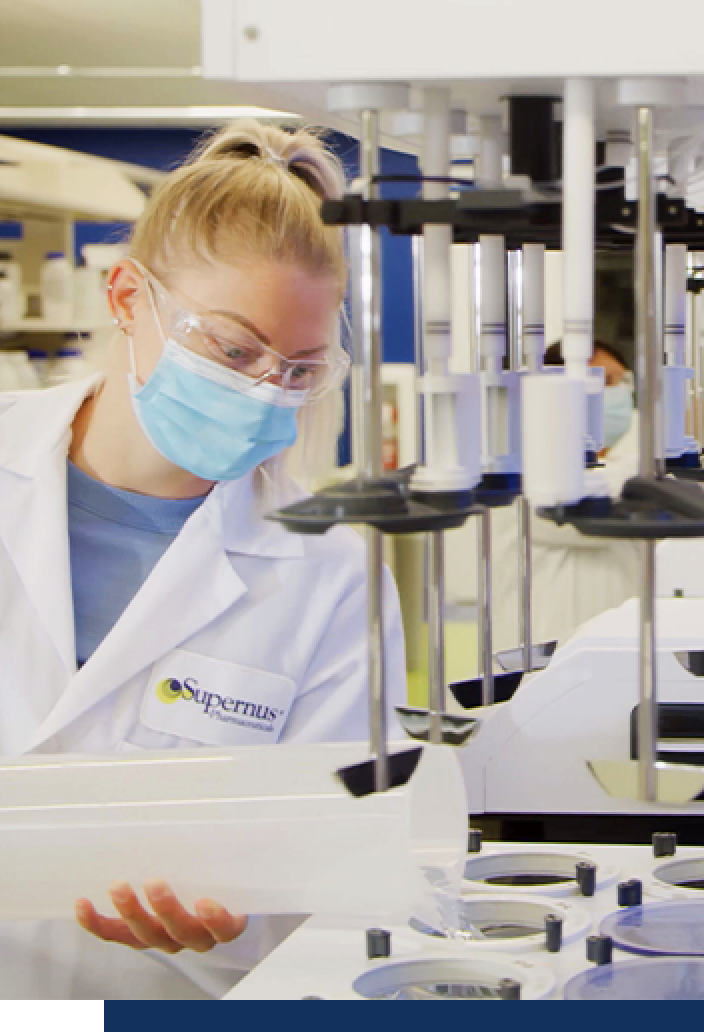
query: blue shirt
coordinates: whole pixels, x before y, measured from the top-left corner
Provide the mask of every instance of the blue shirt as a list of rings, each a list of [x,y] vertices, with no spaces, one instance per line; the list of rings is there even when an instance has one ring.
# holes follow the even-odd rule
[[[112,628],[187,520],[203,501],[203,497],[188,499],[165,499],[142,495],[105,485],[80,470],[69,459],[67,474],[68,520],[77,663],[80,667],[91,655]]]

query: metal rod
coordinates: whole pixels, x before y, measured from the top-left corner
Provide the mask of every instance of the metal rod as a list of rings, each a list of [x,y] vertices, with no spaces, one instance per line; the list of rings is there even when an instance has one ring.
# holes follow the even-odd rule
[[[691,363],[694,370],[694,377],[692,387],[692,403],[693,425],[692,434],[700,445],[704,439],[704,398],[703,394],[704,382],[704,362],[702,361],[701,338],[704,327],[701,320],[701,295],[693,292],[690,296],[692,313],[690,334],[691,340]],[[692,262],[692,269],[700,268],[704,260],[704,253],[696,252],[689,255]]]
[[[425,371],[425,359],[423,345],[423,238],[420,234],[411,237],[412,249],[413,311],[413,329],[416,381],[420,381]],[[424,415],[423,395],[421,390],[416,389],[416,422],[415,445],[415,459],[419,464],[423,464],[425,460],[424,433],[423,421]]]
[[[664,427],[663,423],[664,417],[661,388],[661,367],[665,359],[664,310],[664,243],[662,233],[656,225],[654,235],[653,258],[654,258],[655,324],[656,341],[655,345],[656,353],[656,400],[654,413],[655,433],[655,473],[659,478],[666,475]]]
[[[442,715],[445,709],[444,618],[444,532],[438,531],[426,535],[427,548],[428,590],[428,696],[430,715],[430,741],[435,744],[442,744]]]
[[[482,677],[482,706],[492,705],[494,701],[492,612],[491,597],[491,509],[483,508],[479,516],[480,525],[478,539],[478,559],[479,605],[478,644],[480,660],[480,670]]]
[[[695,356],[696,324],[696,314],[695,293],[688,291],[686,297],[686,353],[685,364],[693,370],[693,379],[688,381],[687,386],[686,417],[686,433],[698,440],[698,419],[696,389],[697,385],[697,372]],[[693,276],[693,270],[696,266],[693,252],[687,252],[687,275],[688,279]]]
[[[380,477],[382,470],[381,441],[381,356],[380,231],[362,225],[359,235],[360,251],[361,352],[363,356],[363,396],[364,400],[363,471],[368,478]],[[369,685],[370,701],[370,748],[375,761],[375,789],[383,792],[389,786],[385,686],[383,609],[383,540],[381,532],[369,526],[366,530],[367,558],[367,596]],[[366,194],[372,198],[374,189],[370,178],[378,173],[379,155],[379,115],[376,110],[361,111],[360,175],[369,185]]]
[[[521,362],[520,303],[520,285],[519,281],[521,252],[517,250],[508,250],[507,255],[507,288],[509,370],[519,370]]]
[[[519,502],[521,577],[521,594],[520,637],[523,644],[523,669],[527,672],[533,668],[532,653],[532,557],[531,512],[530,505],[527,499],[520,497]]]
[[[695,420],[694,435],[700,445],[704,442],[704,363],[702,359],[702,331],[704,327],[701,318],[701,294],[693,294],[694,304],[693,303],[694,316],[692,328],[692,348],[694,360],[695,379],[694,390],[695,406],[694,410]]]
[[[520,640],[523,644],[523,667],[526,672],[532,669],[532,611],[531,604],[532,548],[530,514],[530,505],[524,497],[518,500],[518,520],[519,524],[518,547],[519,580],[520,584],[519,599],[519,616]],[[522,315],[522,253],[518,251],[508,251],[508,262],[509,365],[511,370],[518,370],[522,362],[522,337],[520,324]]]
[[[653,170],[653,110],[642,106],[637,113],[638,177],[638,227],[635,281],[638,390],[641,410],[639,471],[642,476],[655,477],[659,452],[657,438],[657,415],[660,356],[657,317],[655,197]],[[638,714],[638,778],[639,798],[643,801],[656,801],[657,707],[655,604],[655,542],[643,542],[643,565],[640,596],[640,694]]]

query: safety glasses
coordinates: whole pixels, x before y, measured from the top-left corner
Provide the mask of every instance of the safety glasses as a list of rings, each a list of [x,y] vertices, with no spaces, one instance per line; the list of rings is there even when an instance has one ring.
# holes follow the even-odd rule
[[[217,312],[194,312],[182,306],[151,272],[135,259],[130,259],[145,278],[155,306],[168,330],[167,336],[196,354],[206,357],[228,369],[238,372],[251,380],[252,388],[264,382],[272,382],[288,393],[306,392],[306,403],[317,399],[343,382],[347,375],[350,363],[346,353],[340,346],[332,346],[321,359],[288,358],[280,354],[261,340],[234,315]]]

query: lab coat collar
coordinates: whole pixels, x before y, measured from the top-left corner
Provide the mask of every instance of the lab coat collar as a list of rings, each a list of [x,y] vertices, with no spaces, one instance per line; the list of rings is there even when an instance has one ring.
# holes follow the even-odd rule
[[[103,380],[102,375],[96,375],[58,387],[35,391],[25,391],[6,401],[8,407],[0,413],[0,468],[25,477],[34,477],[48,454],[61,445],[67,450],[70,439],[70,427],[76,414],[85,400]]]
[[[217,501],[220,505],[224,548],[228,552],[251,555],[266,558],[300,558],[305,554],[302,536],[286,531],[280,523],[265,518],[266,514],[281,507],[284,494],[268,483],[267,474],[257,470],[236,481],[220,483],[213,491],[213,504]]]

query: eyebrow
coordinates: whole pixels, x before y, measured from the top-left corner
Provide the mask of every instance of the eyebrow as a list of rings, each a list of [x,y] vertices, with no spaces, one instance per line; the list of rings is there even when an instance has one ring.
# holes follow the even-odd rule
[[[269,339],[262,331],[247,319],[238,313],[227,310],[213,310],[212,314],[223,315],[234,320],[252,333],[254,336],[273,350],[276,351]],[[291,357],[307,356],[317,354],[327,350],[327,345],[321,345],[316,347],[306,349],[302,349],[294,353]]]
[[[272,348],[271,342],[268,337],[252,323],[240,314],[227,310],[215,309],[209,314],[222,315],[232,319],[240,324],[247,329],[263,343]]]

